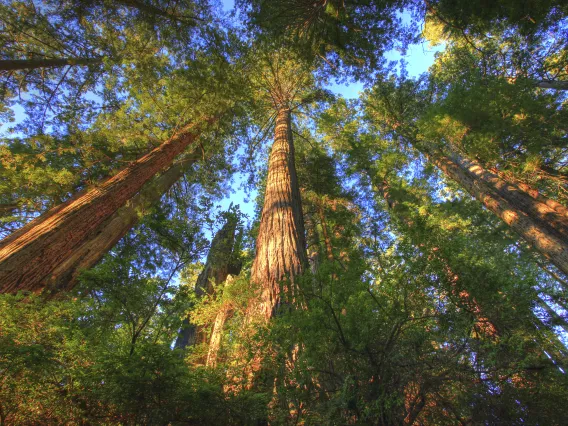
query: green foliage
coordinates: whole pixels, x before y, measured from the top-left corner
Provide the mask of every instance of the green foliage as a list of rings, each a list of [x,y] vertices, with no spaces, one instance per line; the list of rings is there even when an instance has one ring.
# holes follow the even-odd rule
[[[2,72],[0,116],[7,122],[18,108],[28,114],[0,141],[0,223],[6,236],[33,218],[115,173],[163,142],[185,124],[216,121],[183,156],[201,157],[96,267],[82,273],[77,290],[50,300],[34,295],[0,296],[0,424],[296,424],[301,425],[342,424],[564,424],[567,413],[566,342],[567,279],[532,251],[455,183],[445,180],[421,153],[427,147],[445,155],[456,150],[510,181],[530,185],[549,198],[567,205],[566,94],[537,87],[539,82],[566,80],[566,7],[558,1],[451,2],[447,1],[239,1],[236,15],[229,19],[206,2],[141,0],[48,1],[3,1],[0,6],[2,51],[0,60],[98,57],[96,64]],[[237,207],[227,214],[240,222],[231,260],[243,263],[243,272],[199,299],[194,286],[210,246],[206,238],[226,217],[216,214],[214,204],[228,193],[231,174],[266,166],[252,157],[272,130],[274,110],[292,108],[297,174],[302,200],[310,268],[297,281],[297,293],[272,321],[264,324],[249,315],[260,293],[248,277],[254,254],[255,222],[243,227]],[[389,73],[383,54],[393,48],[405,49],[415,38],[424,17],[423,39],[444,46],[427,74],[415,79]],[[343,81],[355,76],[370,83],[361,99],[348,101],[330,94],[325,87],[331,76]],[[202,343],[182,352],[173,345],[187,313],[205,336]],[[215,366],[205,366],[214,322],[225,314]],[[263,207],[262,187],[258,185],[257,212]],[[264,170],[250,180],[262,181]],[[245,26],[230,19],[244,17]]]

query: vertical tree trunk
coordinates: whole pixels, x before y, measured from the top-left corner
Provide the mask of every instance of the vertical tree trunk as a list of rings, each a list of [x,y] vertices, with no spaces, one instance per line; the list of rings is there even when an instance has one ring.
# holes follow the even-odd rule
[[[330,261],[334,260],[334,256],[332,246],[331,239],[328,230],[327,223],[325,217],[323,206],[321,200],[317,206],[320,222],[322,229],[327,256]]]
[[[55,59],[45,58],[40,59],[24,59],[0,60],[0,71],[4,71],[27,70],[39,68],[55,68],[67,66],[87,66],[102,63],[103,58],[59,58]]]
[[[213,325],[206,362],[206,366],[214,368],[217,364],[218,354],[221,344],[223,330],[225,322],[233,316],[233,308],[230,302],[226,302],[221,307],[217,315]],[[224,288],[227,289],[231,284],[233,280],[232,276],[230,274],[225,281]]]
[[[300,195],[294,159],[294,148],[291,129],[291,115],[289,109],[284,108],[279,110],[276,122],[275,137],[270,156],[264,203],[256,246],[256,253],[251,272],[251,281],[262,288],[260,305],[254,309],[262,317],[269,319],[276,314],[281,303],[294,297],[294,278],[303,273],[308,262],[305,245],[304,227]]]
[[[39,217],[0,242],[0,293],[14,293],[21,290],[26,291],[39,292],[43,290],[52,271],[71,257],[76,249],[93,237],[103,223],[130,199],[155,175],[170,165],[179,154],[196,139],[199,133],[199,127],[193,129],[189,126],[182,131],[121,171],[98,187],[75,197]]]
[[[229,274],[239,275],[241,266],[233,261],[233,252],[237,222],[236,216],[230,215],[223,227],[218,231],[212,241],[205,266],[199,275],[196,282],[195,291],[197,297],[201,298],[208,294],[210,295],[215,291],[211,281],[218,285],[224,282],[227,278]],[[191,319],[189,315],[184,320],[179,334],[175,344],[175,348],[182,349],[206,341],[206,337],[202,327],[198,327],[191,323]]]
[[[196,161],[197,157],[191,157],[174,165],[164,173],[155,178],[144,186],[141,191],[137,194],[101,225],[96,234],[77,249],[51,273],[47,281],[49,285],[45,288],[53,293],[72,290],[77,283],[77,279],[81,271],[89,269],[96,265],[103,257],[147,212],[169,189],[172,185],[180,179],[186,169]]]
[[[443,264],[444,272],[446,279],[450,284],[450,293],[459,300],[457,305],[464,309],[472,315],[475,321],[474,326],[475,333],[484,337],[485,338],[494,339],[498,337],[499,333],[495,324],[484,315],[481,307],[474,297],[471,296],[468,291],[462,288],[459,288],[459,276],[451,269],[446,260],[435,254],[436,250],[432,250],[431,256],[435,257]]]
[[[454,152],[447,156],[424,149],[423,151],[431,161],[449,177],[459,183],[462,187],[510,226],[517,233],[563,272],[568,274],[568,218],[563,212],[562,206],[558,207],[556,202],[550,201],[535,192],[527,193],[517,186],[484,169],[481,165]]]

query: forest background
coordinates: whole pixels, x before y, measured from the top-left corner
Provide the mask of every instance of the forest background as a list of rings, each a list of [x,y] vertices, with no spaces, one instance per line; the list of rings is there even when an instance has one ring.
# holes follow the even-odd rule
[[[124,0],[4,1],[0,3],[1,74],[0,211],[0,424],[561,424],[565,420],[568,262],[568,177],[566,96],[568,64],[566,5],[559,1],[286,0],[279,2],[244,0],[232,2]]]

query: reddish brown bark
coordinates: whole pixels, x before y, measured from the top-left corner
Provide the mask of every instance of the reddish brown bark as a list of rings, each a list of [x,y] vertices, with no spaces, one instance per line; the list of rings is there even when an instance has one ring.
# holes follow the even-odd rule
[[[257,241],[255,259],[252,266],[251,281],[261,288],[261,303],[253,309],[262,317],[268,319],[274,316],[284,301],[292,301],[294,297],[294,281],[297,276],[302,274],[308,264],[305,245],[304,226],[300,195],[295,165],[293,139],[292,139],[290,110],[285,107],[279,110],[276,122],[275,137],[270,156],[264,203]]]
[[[437,255],[437,249],[433,248],[431,256],[436,258],[443,264],[444,272],[446,278],[450,284],[450,293],[459,300],[458,305],[463,308],[472,315],[475,320],[474,329],[477,334],[486,338],[494,339],[499,336],[497,328],[493,322],[491,321],[484,315],[481,307],[474,297],[472,297],[468,291],[459,287],[459,276],[455,274],[447,263],[445,259],[441,258]]]
[[[428,158],[450,178],[454,180],[473,196],[499,217],[538,251],[562,271],[568,274],[568,218],[564,213],[563,207],[532,190],[527,192],[518,186],[505,180],[483,168],[480,164],[454,152],[447,156],[424,150]]]
[[[170,139],[121,171],[98,187],[71,199],[36,219],[0,242],[0,293],[14,293],[21,290],[26,291],[39,292],[43,290],[51,273],[60,265],[71,257],[76,249],[93,237],[102,224],[130,199],[154,176],[169,166],[180,153],[198,137],[199,127],[188,126]]]
[[[0,71],[27,70],[41,68],[55,68],[67,66],[85,66],[98,64],[102,63],[102,58],[59,58],[55,59],[43,58],[41,59],[24,59],[4,60],[0,60]]]
[[[144,216],[149,208],[156,203],[171,186],[180,179],[186,169],[196,161],[197,157],[192,157],[174,165],[164,173],[146,184],[143,189],[101,225],[96,234],[77,249],[51,273],[47,281],[48,285],[47,289],[53,293],[72,290],[77,283],[77,279],[81,271],[89,269],[96,265],[111,248]]]
[[[216,234],[212,241],[210,249],[204,269],[200,273],[196,282],[195,291],[198,298],[213,294],[214,290],[212,282],[218,285],[225,282],[229,274],[237,275],[240,273],[241,265],[233,261],[233,253],[237,220],[235,216],[230,216],[225,224]],[[205,342],[207,338],[203,327],[199,327],[192,324],[189,314],[184,320],[179,334],[174,347],[181,349],[185,349],[186,347]]]

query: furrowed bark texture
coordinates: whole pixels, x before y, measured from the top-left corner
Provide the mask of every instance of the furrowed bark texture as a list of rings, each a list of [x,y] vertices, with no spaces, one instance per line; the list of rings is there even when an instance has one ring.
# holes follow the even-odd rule
[[[253,308],[254,314],[268,319],[274,316],[283,301],[292,301],[294,297],[294,279],[303,272],[308,264],[305,245],[304,227],[300,195],[294,159],[294,148],[291,129],[291,115],[289,109],[282,109],[278,112],[275,131],[275,137],[270,156],[264,203],[256,246],[256,253],[251,272],[251,282],[261,287],[261,300],[259,305]]]
[[[540,195],[534,189],[530,192],[526,192],[520,187],[501,178],[495,174],[485,169],[476,162],[468,159],[455,152],[447,156],[425,150],[423,151],[429,159],[433,163],[449,177],[459,183],[462,187],[510,226],[511,228],[564,273],[568,274],[568,218],[565,213],[565,208],[554,201]]]
[[[0,244],[0,293],[14,293],[21,290],[39,292],[45,288],[50,274],[60,265],[73,256],[75,250],[94,236],[102,224],[130,199],[154,176],[169,166],[179,154],[198,137],[198,130],[187,128],[127,167],[98,187],[75,197],[49,211],[6,238]]]
[[[235,235],[237,223],[236,217],[229,217],[226,223],[217,233],[213,239],[204,269],[200,273],[196,282],[195,291],[197,297],[201,298],[208,294],[211,295],[215,291],[211,280],[217,285],[223,283],[227,278],[229,274],[236,275],[240,273],[241,265],[233,263],[233,252],[235,240]],[[191,319],[189,315],[184,320],[179,334],[175,344],[175,348],[184,349],[197,343],[202,343],[206,341],[206,336],[202,328],[191,323]]]
[[[81,271],[89,269],[96,265],[117,242],[125,236],[128,232],[165,193],[169,190],[171,186],[181,178],[187,168],[197,160],[195,156],[174,165],[164,173],[147,183],[138,194],[137,194],[101,225],[94,236],[78,248],[49,275],[47,289],[54,294],[63,291],[71,291],[77,283],[77,279]]]
[[[41,68],[55,68],[67,66],[87,66],[102,63],[102,58],[60,58],[56,59],[42,59],[0,60],[0,71],[4,71],[27,70]]]

